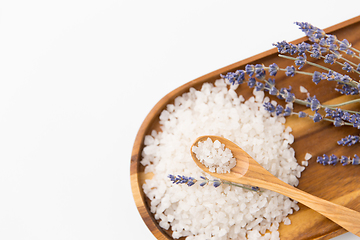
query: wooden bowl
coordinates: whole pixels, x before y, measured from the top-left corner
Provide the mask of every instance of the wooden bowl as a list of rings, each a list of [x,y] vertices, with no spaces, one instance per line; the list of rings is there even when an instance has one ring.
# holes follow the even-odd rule
[[[349,165],[323,166],[316,162],[316,157],[325,153],[329,155],[333,153],[337,155],[353,156],[360,147],[355,146],[349,147],[338,146],[336,141],[350,134],[355,134],[359,131],[351,127],[344,127],[336,128],[330,123],[324,121],[316,124],[307,118],[302,119],[292,116],[287,118],[286,124],[292,128],[295,141],[292,145],[296,153],[296,158],[300,164],[306,153],[311,153],[313,157],[302,174],[298,188],[311,194],[356,210],[360,212],[360,190],[358,182],[360,175],[360,166]],[[159,131],[159,114],[165,109],[167,104],[172,103],[176,97],[187,91],[192,87],[199,89],[204,82],[214,82],[222,74],[244,68],[246,64],[253,64],[262,63],[267,66],[275,62],[282,68],[293,65],[293,61],[277,57],[277,49],[272,49],[205,75],[187,83],[174,90],[162,98],[153,108],[142,123],[135,140],[132,152],[130,175],[133,195],[138,211],[149,229],[157,239],[172,239],[170,230],[166,231],[160,227],[149,209],[149,201],[141,189],[145,179],[153,177],[151,173],[144,175],[144,167],[140,164],[142,151],[144,144],[144,137],[154,129]],[[299,204],[300,210],[289,216],[293,224],[287,225],[280,224],[279,230],[281,239],[329,239],[346,232],[346,231],[326,218],[303,205]],[[311,78],[298,74],[291,78],[280,72],[276,77],[277,88],[292,86],[296,96],[306,98],[305,94],[299,91],[300,86],[305,87],[312,95],[316,95],[321,103],[328,104],[355,98],[354,97],[340,95],[332,89],[336,86],[331,82],[321,81],[317,86],[312,82]],[[339,40],[346,38],[355,48],[360,49],[360,16],[359,16],[325,29],[327,33],[335,34]],[[247,98],[252,95],[252,90],[246,86],[242,86],[237,89],[237,93]],[[315,68],[306,64],[302,70],[312,72]],[[349,109],[360,109],[360,104],[353,104],[348,106]],[[291,42],[297,44],[308,39],[304,37]],[[333,65],[331,68],[342,73],[341,67]],[[306,110],[301,106],[296,106],[296,111]],[[355,74],[353,78],[360,79]],[[322,61],[317,62],[323,65]]]

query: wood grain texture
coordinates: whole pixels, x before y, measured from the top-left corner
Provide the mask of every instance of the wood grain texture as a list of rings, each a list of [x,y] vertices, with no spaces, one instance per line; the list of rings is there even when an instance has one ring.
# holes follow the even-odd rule
[[[300,190],[282,181],[273,175],[264,168],[247,153],[237,145],[228,139],[218,136],[206,135],[208,136],[201,136],[196,139],[191,148],[198,145],[199,142],[203,142],[210,138],[213,142],[217,140],[226,146],[224,147],[230,149],[237,162],[236,166],[233,167],[229,173],[222,173],[210,172],[208,167],[201,163],[194,152],[191,151],[191,155],[196,164],[205,172],[213,176],[214,177],[225,181],[253,186],[268,189],[284,195],[293,199],[318,212],[352,233],[360,237],[360,212],[355,211],[338,204],[330,202]]]
[[[298,188],[313,195],[355,210],[360,212],[360,195],[358,181],[360,174],[360,166],[323,166],[315,162],[315,157],[324,153],[351,156],[355,153],[359,153],[359,146],[345,147],[336,145],[336,141],[349,134],[358,133],[356,129],[349,127],[334,128],[330,123],[322,122],[315,124],[310,119],[300,119],[296,117],[288,117],[285,125],[292,127],[295,141],[292,145],[299,163],[303,160],[306,153],[311,153],[314,157],[309,161],[309,165],[302,174]],[[160,228],[149,209],[149,204],[142,190],[142,186],[146,177],[143,175],[144,167],[140,164],[143,145],[145,135],[150,134],[152,129],[159,130],[159,116],[162,110],[178,96],[188,91],[190,87],[199,89],[204,82],[214,82],[222,74],[244,68],[246,64],[254,64],[261,63],[268,65],[275,62],[282,68],[295,64],[291,61],[277,57],[277,49],[270,50],[222,68],[187,83],[174,90],[162,98],[153,108],[144,120],[135,139],[132,151],[130,174],[131,185],[134,199],[139,212],[145,223],[157,239],[171,239],[171,231],[165,231]],[[300,210],[289,216],[293,224],[286,226],[281,224],[279,228],[281,239],[329,239],[345,232],[343,228],[300,203]],[[315,94],[321,103],[338,102],[345,98],[353,98],[346,96],[341,96],[333,90],[334,83],[322,81],[317,85],[313,84],[310,77],[296,75],[291,78],[285,76],[285,74],[278,73],[276,77],[276,83],[278,87],[287,87],[291,85],[296,96],[305,98],[306,94],[299,92],[299,87],[303,86],[313,95]],[[356,48],[360,50],[360,16],[325,29],[327,33],[335,34],[341,40],[345,38]],[[237,93],[243,95],[246,99],[252,96],[252,90],[246,86],[242,86],[237,89]],[[360,104],[353,104],[348,106],[349,109],[360,109]],[[305,65],[303,71],[315,71],[312,66]],[[308,39],[304,37],[291,42],[297,44]],[[305,110],[304,106],[296,106],[295,111]],[[333,65],[334,70],[341,71],[341,67]],[[358,78],[355,74],[350,76]],[[322,65],[322,61],[316,61]]]

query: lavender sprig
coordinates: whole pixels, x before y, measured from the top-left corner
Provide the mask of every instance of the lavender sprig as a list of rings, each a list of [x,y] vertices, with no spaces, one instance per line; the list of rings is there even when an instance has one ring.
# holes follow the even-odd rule
[[[247,82],[247,85],[251,88],[255,87],[256,91],[262,91],[269,92],[270,95],[276,96],[280,99],[285,100],[285,102],[292,102],[310,107],[313,112],[321,108],[325,108],[334,109],[338,105],[322,105],[314,96],[305,100],[298,99],[291,91],[291,87],[278,89],[276,88],[274,79],[265,80],[265,70],[267,70],[271,76],[276,76],[278,71],[285,71],[286,76],[292,76],[296,73],[299,73],[308,75],[312,75],[313,79],[312,80],[316,83],[318,83],[319,79],[326,79],[329,81],[336,81],[343,85],[343,90],[335,89],[341,91],[347,91],[346,94],[350,94],[354,95],[358,90],[358,88],[352,88],[344,84],[351,82],[345,74],[345,77],[330,70],[329,69],[329,73],[320,73],[316,71],[313,73],[304,72],[300,71],[296,71],[294,67],[288,67],[285,69],[280,68],[274,63],[267,67],[261,64],[253,65],[249,64],[245,66],[245,70],[238,70],[234,72],[229,72],[225,75],[220,76],[233,85],[237,84],[241,84]],[[343,103],[341,105],[349,104],[356,101],[360,101],[360,100],[354,100]],[[348,110],[342,110],[347,112],[360,113]],[[246,75],[251,77],[246,81]],[[319,119],[315,115],[315,119],[318,120]],[[257,79],[261,82],[255,80]]]
[[[342,69],[348,72],[354,72],[360,75],[360,64],[357,64],[343,57],[338,50],[341,48],[336,45],[332,44],[332,45],[323,39],[320,43],[309,44],[304,42],[297,45],[292,44],[285,41],[280,42],[273,44],[277,48],[279,53],[284,54],[288,54],[293,55],[297,53],[298,54],[295,64],[299,66],[299,69],[303,67],[305,63],[319,67],[323,69],[327,69],[319,64],[317,64],[307,61],[306,54],[307,52],[312,58],[319,59],[323,59],[325,63],[329,64],[333,64],[335,63],[341,65]],[[351,54],[351,57],[355,57],[360,59],[357,55]],[[349,53],[350,49],[346,52]]]
[[[169,174],[168,177],[173,183],[174,184],[185,184],[189,186],[193,186],[196,182],[200,182],[200,186],[202,187],[206,185],[212,184],[215,188],[219,187],[221,184],[225,184],[243,188],[244,189],[259,192],[261,188],[257,187],[247,187],[227,181],[215,179],[209,179],[203,176],[200,176],[200,179],[196,179],[192,177],[188,177],[181,175],[175,175]]]
[[[316,161],[321,164],[326,165],[337,165],[335,164],[340,163],[344,166],[350,164],[355,165],[359,165],[360,161],[359,162],[359,157],[355,154],[353,158],[345,156],[337,157],[337,156],[333,154],[330,156],[323,154],[323,156],[318,156]]]
[[[335,42],[338,43],[341,50],[351,50],[360,53],[360,51],[352,47],[350,43],[345,39],[341,41],[337,40],[336,36],[327,34],[321,29],[314,26],[306,22],[295,22],[296,25],[308,36],[310,41],[315,42],[320,42],[324,37],[328,39],[329,43],[334,44]]]
[[[322,30],[304,22],[295,22],[309,38],[312,43],[303,42],[297,45],[282,41],[273,45],[277,47],[280,57],[293,60],[296,67],[292,66],[281,68],[275,63],[268,66],[261,64],[252,65],[250,64],[245,66],[244,70],[238,70],[234,72],[230,72],[225,75],[221,75],[228,83],[233,85],[246,83],[251,88],[255,88],[256,91],[263,91],[280,99],[287,103],[285,107],[269,102],[264,103],[264,108],[271,113],[278,116],[285,116],[296,115],[300,118],[308,117],[315,122],[326,121],[332,122],[335,127],[351,126],[360,130],[360,112],[356,111],[340,109],[339,107],[356,102],[360,102],[360,98],[336,104],[328,105],[322,104],[316,97],[309,94],[306,99],[298,99],[292,91],[291,87],[278,89],[275,84],[275,79],[266,77],[268,72],[271,77],[275,77],[279,71],[284,72],[286,76],[292,77],[298,74],[311,77],[313,82],[317,85],[322,81],[332,81],[338,83],[334,90],[341,94],[350,95],[360,95],[360,84],[359,80],[335,71],[330,68],[311,61],[308,58],[322,59],[326,65],[337,64],[341,66],[342,70],[348,73],[355,73],[360,74],[360,64],[349,60],[345,56],[355,59],[360,59],[360,51],[356,49],[345,39],[341,41],[334,35],[327,34]],[[318,157],[318,162],[327,165],[333,165],[339,162],[345,165],[350,164],[359,165],[359,159],[356,154],[353,158],[343,156],[338,158],[334,155],[329,156],[325,155]],[[360,137],[356,135],[349,135],[336,142],[340,145],[350,146],[360,142]],[[302,111],[298,112],[293,112],[292,104],[299,104],[308,107],[314,114],[308,114]],[[301,70],[307,64],[313,66],[321,70],[310,72]],[[283,55],[285,54],[292,55],[297,54],[297,57]],[[325,112],[324,116],[321,112]]]
[[[279,57],[290,59],[295,61],[295,65],[300,65],[301,68],[304,64],[308,64],[317,67],[326,71],[328,71],[328,73],[324,73],[324,72],[320,74],[318,71],[313,72],[315,73],[310,73],[306,72],[293,70],[293,74],[292,76],[296,73],[313,76],[313,81],[316,85],[317,84],[322,80],[335,81],[342,85],[345,85],[351,88],[354,88],[354,93],[351,93],[352,95],[359,94],[359,91],[360,83],[354,80],[347,75],[343,75],[330,69],[330,68],[325,67],[318,64],[303,60],[301,61],[300,62],[299,57],[295,58],[288,56],[283,55],[279,55]]]
[[[337,140],[338,145],[347,146],[351,146],[357,143],[359,143],[360,139],[359,135],[349,135],[345,137],[338,141]]]
[[[353,48],[351,44],[345,38],[341,41],[337,39],[336,35],[327,34],[321,29],[318,28],[306,22],[295,22],[296,26],[297,24],[301,30],[308,36],[310,41],[317,43],[327,49],[331,51],[340,51],[352,57],[356,57],[356,58],[360,59],[355,53],[356,51],[359,55],[360,51],[357,49]]]

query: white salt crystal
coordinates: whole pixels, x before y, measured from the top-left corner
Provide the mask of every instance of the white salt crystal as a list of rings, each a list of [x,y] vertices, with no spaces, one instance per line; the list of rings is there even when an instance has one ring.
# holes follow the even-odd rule
[[[309,153],[306,153],[305,156],[305,160],[310,160],[312,157],[313,156]]]
[[[280,236],[278,231],[272,231],[270,240],[280,240]]]
[[[216,148],[220,148],[221,146],[221,142],[217,140],[215,140],[214,143],[213,147]]]
[[[287,217],[283,219],[285,220],[283,221],[285,225],[290,225],[291,224],[291,220]]]
[[[308,91],[305,87],[301,86],[300,87],[300,92],[303,93],[307,93]]]

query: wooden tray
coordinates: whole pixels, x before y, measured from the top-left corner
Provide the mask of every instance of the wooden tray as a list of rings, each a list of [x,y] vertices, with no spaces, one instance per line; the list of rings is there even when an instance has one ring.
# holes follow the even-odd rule
[[[325,122],[315,123],[307,118],[301,119],[294,116],[287,118],[286,124],[292,128],[295,141],[292,145],[296,153],[296,158],[300,164],[307,152],[312,154],[313,158],[309,160],[309,165],[302,174],[298,188],[314,195],[356,210],[360,212],[360,189],[359,185],[360,173],[360,166],[347,165],[323,166],[316,162],[316,157],[325,153],[329,155],[333,153],[338,156],[344,155],[352,156],[357,152],[360,156],[359,146],[346,147],[338,146],[336,141],[350,134],[358,133],[359,131],[351,127],[343,127],[335,128],[331,123]],[[157,239],[171,239],[171,231],[165,231],[160,227],[150,211],[148,201],[142,190],[142,186],[146,178],[151,178],[151,174],[144,175],[144,168],[140,163],[144,137],[150,133],[152,129],[159,130],[158,118],[162,110],[178,96],[188,91],[191,86],[199,89],[204,82],[214,82],[222,74],[244,68],[246,64],[253,64],[262,63],[267,66],[275,62],[282,68],[293,65],[293,61],[277,57],[277,49],[273,49],[228,66],[189,82],[169,93],[158,102],[146,117],[139,130],[135,140],[132,153],[130,174],[132,191],[135,202],[141,216],[148,227]],[[279,231],[281,239],[329,239],[346,232],[344,229],[317,213],[303,205],[299,204],[301,210],[289,216],[292,224],[287,226],[280,223]],[[343,96],[332,90],[335,86],[333,82],[322,81],[316,86],[309,77],[298,74],[291,78],[280,72],[276,77],[276,84],[278,88],[292,86],[294,94],[299,98],[305,98],[306,94],[300,92],[298,87],[303,86],[310,92],[311,96],[315,94],[321,103],[328,104],[354,98],[353,96]],[[346,38],[355,48],[360,49],[360,16],[358,16],[324,30],[328,33],[335,34],[339,40]],[[238,88],[237,92],[247,98],[252,95],[252,90],[245,85]],[[302,70],[311,72],[316,69],[306,64]],[[348,105],[348,109],[360,109],[360,104]],[[304,37],[291,42],[297,44],[308,39]],[[331,68],[339,72],[344,72],[334,64]],[[304,107],[298,106],[295,111],[304,110]],[[359,79],[359,76],[351,75],[354,79]],[[321,59],[318,63],[324,65]]]

